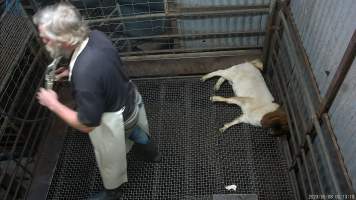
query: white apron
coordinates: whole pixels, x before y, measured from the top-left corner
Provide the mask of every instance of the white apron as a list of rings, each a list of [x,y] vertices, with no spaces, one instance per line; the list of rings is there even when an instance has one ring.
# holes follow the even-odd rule
[[[125,137],[125,132],[123,116],[123,109],[116,112],[104,113],[102,117],[101,125],[97,127],[88,134],[94,147],[96,159],[103,182],[105,189],[113,189],[118,187],[122,184],[128,181],[127,176],[127,166],[126,153],[131,149],[133,142]]]

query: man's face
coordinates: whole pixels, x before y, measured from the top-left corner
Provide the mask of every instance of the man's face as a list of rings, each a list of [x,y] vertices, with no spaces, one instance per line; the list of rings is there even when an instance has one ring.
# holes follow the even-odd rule
[[[46,50],[51,54],[49,55],[53,58],[56,58],[62,56],[66,58],[69,58],[71,54],[71,50],[68,48],[66,48],[64,43],[63,42],[59,42],[52,39],[46,35],[44,29],[43,31],[43,27],[39,26],[38,29],[40,38],[45,45]]]

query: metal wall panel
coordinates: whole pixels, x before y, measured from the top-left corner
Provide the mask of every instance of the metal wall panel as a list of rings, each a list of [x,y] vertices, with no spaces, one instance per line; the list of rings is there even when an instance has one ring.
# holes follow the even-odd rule
[[[49,110],[39,104],[36,98],[36,93],[43,84],[46,67],[49,62],[45,49],[41,47],[38,38],[34,35],[35,30],[18,1],[7,1],[5,10],[0,18],[0,199],[6,200],[11,199],[24,199],[31,186],[34,176],[34,172],[39,161],[39,156],[42,151],[40,147],[43,140],[48,135],[48,126],[51,122],[50,119]]]
[[[331,80],[341,59],[354,30],[356,27],[356,2],[353,0],[343,0],[342,2],[338,0],[291,0],[291,6],[292,12],[302,40],[312,66],[322,95],[324,95]]]
[[[318,83],[321,94],[325,94],[339,64],[354,31],[356,27],[356,2],[353,0],[343,0],[342,2],[337,0],[315,0],[311,1],[305,0],[291,0],[291,9],[302,40],[312,66],[315,77]],[[356,86],[356,64],[355,60],[329,112],[332,126],[349,172],[354,184],[354,189],[356,189],[356,162],[353,157],[356,152],[356,134],[354,126],[356,123],[356,105],[355,101],[356,93],[354,89]]]
[[[334,130],[337,138],[347,166],[353,182],[356,191],[356,162],[355,158],[356,150],[356,131],[355,127],[356,123],[356,89],[356,61],[354,60],[350,70],[341,88],[329,113]]]
[[[269,5],[269,4],[271,0],[176,0],[177,4],[183,7],[193,7],[212,6],[237,6],[256,5]]]
[[[181,34],[197,33],[226,32],[251,31],[264,31],[266,27],[268,14],[263,15],[254,15],[232,16],[227,16],[215,18],[181,19],[177,21],[177,26]],[[195,48],[199,47],[206,48],[243,46],[263,46],[264,36],[252,36],[250,37],[230,37],[209,39],[189,40],[184,40],[181,44],[186,48]],[[267,6],[270,4],[270,0],[196,0],[177,0],[177,8],[194,8],[214,6],[214,7],[239,6]]]
[[[264,31],[266,26],[267,18],[267,14],[262,16],[237,16],[214,18],[192,19],[184,19],[178,20],[178,29],[182,34],[199,33],[217,33],[221,32],[256,31]],[[185,48],[195,48],[199,47],[204,48],[225,47],[244,46],[262,46],[263,42],[264,36],[252,36],[250,37],[230,37],[209,39],[189,40],[184,40],[183,44]]]
[[[130,56],[160,54],[166,53],[169,54],[214,51],[221,50],[262,49],[269,11],[269,5],[271,0],[211,0],[207,1],[177,0],[139,0],[135,1],[129,0],[92,0],[88,1],[82,0],[71,0],[70,2],[74,4],[87,21],[92,29],[97,29],[105,33],[112,39],[122,56]],[[36,0],[40,6],[46,5],[53,1]]]

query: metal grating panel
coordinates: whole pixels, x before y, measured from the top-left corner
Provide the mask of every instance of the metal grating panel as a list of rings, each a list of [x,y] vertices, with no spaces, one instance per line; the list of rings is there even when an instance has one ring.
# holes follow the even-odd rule
[[[264,32],[266,26],[268,14],[264,15],[248,16],[229,16],[217,18],[208,18],[204,17],[193,19],[181,19],[177,20],[177,26],[180,33],[185,34],[199,33],[202,34],[214,33],[223,32],[246,32],[251,31],[260,32]],[[263,46],[264,35],[256,36],[234,37],[232,35],[228,35],[223,38],[205,38],[193,40],[186,40],[182,41],[182,45],[186,48],[195,48],[199,47],[210,48],[218,47],[255,46]]]
[[[214,80],[202,84],[197,78],[177,78],[165,79],[157,79],[135,80],[143,96],[153,138],[163,155],[162,163],[146,163],[137,160],[131,152],[128,156],[128,166],[129,182],[123,186],[124,194],[124,199],[152,199],[156,200],[177,199],[213,199],[213,194],[256,194],[259,199],[293,199],[294,195],[289,181],[286,162],[280,151],[278,140],[270,136],[268,131],[245,124],[234,126],[223,134],[219,134],[218,129],[224,123],[233,119],[239,115],[240,110],[235,106],[224,104],[213,104],[208,100],[213,93]],[[95,163],[94,153],[87,135],[71,131],[66,138],[63,150],[49,192],[48,199],[80,199],[87,198],[89,193],[103,189],[99,173]],[[231,87],[226,83],[217,94],[225,96],[232,96]],[[236,192],[226,191],[225,186],[234,184],[238,186]]]
[[[213,1],[215,2],[203,1],[195,2],[184,0],[177,1],[175,0],[122,0],[118,1],[112,0],[93,0],[89,1],[77,0],[71,0],[70,2],[77,7],[92,29],[97,29],[106,33],[112,40],[116,48],[120,51],[122,56],[134,56],[160,54],[185,53],[213,51],[235,50],[248,49],[261,49],[263,43],[269,10],[269,1],[262,0],[236,1],[224,2],[226,1]],[[55,1],[35,0],[40,7],[54,3]]]
[[[48,110],[38,104],[35,95],[42,83],[47,62],[47,58],[37,39],[34,35],[34,29],[29,21],[22,8],[19,1],[6,1],[6,7],[0,18],[0,124],[0,199],[24,199],[31,186],[38,157],[37,153],[42,140],[46,135],[50,120],[48,117]]]
[[[213,6],[239,6],[258,5],[268,5],[270,2],[270,0],[176,0],[177,4],[182,6],[183,7],[194,7]]]
[[[16,4],[11,4],[6,6],[6,12],[0,16],[0,66],[0,90],[7,80],[9,75],[13,69],[14,65],[23,55],[20,53],[24,51],[27,42],[32,35],[34,30],[29,22],[27,17],[22,13],[21,7],[16,7]]]
[[[177,19],[177,26],[179,31],[184,34],[199,33],[208,34],[206,33],[229,32],[246,32],[250,31],[263,32],[266,28],[268,13],[260,15],[254,15],[232,16],[227,15],[222,17],[201,17],[193,19]],[[264,35],[256,36],[236,37],[232,37],[232,35],[228,35],[223,38],[205,38],[194,40],[186,40],[182,41],[182,45],[187,48],[193,48],[202,47],[211,48],[215,47],[258,46],[263,46]],[[219,0],[177,0],[177,7],[182,9],[183,8],[190,9],[194,8],[207,9],[215,7],[217,9],[223,7],[254,6],[269,6],[270,1],[258,0],[241,1]]]
[[[222,195],[213,195],[213,200],[258,200],[258,199],[257,195],[251,194],[243,195],[245,194],[224,194]]]

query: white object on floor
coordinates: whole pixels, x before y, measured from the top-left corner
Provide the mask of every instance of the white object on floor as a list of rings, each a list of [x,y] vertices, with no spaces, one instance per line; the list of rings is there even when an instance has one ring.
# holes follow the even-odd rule
[[[226,186],[225,188],[230,191],[231,190],[232,190],[236,191],[237,187],[236,185],[228,185],[230,186]]]

